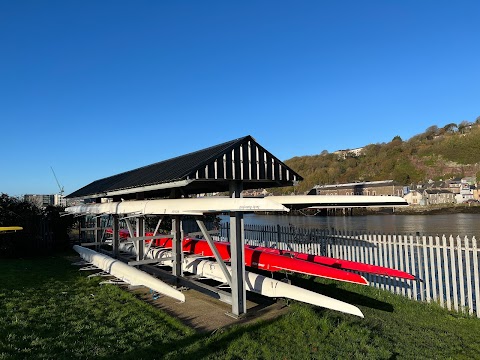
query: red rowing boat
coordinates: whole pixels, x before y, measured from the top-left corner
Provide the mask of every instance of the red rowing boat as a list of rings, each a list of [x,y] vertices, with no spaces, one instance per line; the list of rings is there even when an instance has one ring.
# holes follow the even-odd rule
[[[410,280],[416,280],[415,276],[403,271],[381,266],[323,256],[257,246],[245,245],[245,266],[274,272],[283,270],[326,278],[367,285],[367,281],[364,277],[348,271],[354,271],[384,276],[400,278]],[[213,257],[214,255],[205,239],[184,238],[183,243],[183,251],[188,253],[200,255],[208,257]],[[230,247],[230,243],[214,241],[215,245],[220,255],[223,260],[230,260],[231,256]],[[172,241],[170,238],[154,239],[154,245],[159,247],[172,248]],[[120,238],[128,238],[128,230],[122,229],[120,232]],[[153,233],[147,233],[146,236],[153,235]],[[107,229],[107,232],[111,233],[111,229]]]
[[[249,248],[269,253],[293,258],[312,262],[339,269],[357,271],[377,275],[400,278],[410,280],[416,280],[415,276],[403,271],[386,267],[374,265],[366,264],[359,262],[352,261],[329,257],[285,250],[282,250],[265,247],[245,245]]]
[[[252,249],[245,246],[245,265],[249,267],[274,272],[283,270],[287,271],[347,282],[368,285],[367,281],[363,276],[353,273],[316,263],[312,262],[288,257],[259,250]],[[207,241],[202,239],[185,238],[182,243],[183,251],[193,254],[209,257],[213,257],[214,255]],[[223,260],[230,260],[231,256],[230,247],[229,243],[216,241],[214,243],[220,255]],[[156,239],[154,243],[156,246],[168,248],[172,248],[172,239],[166,238],[164,239]]]

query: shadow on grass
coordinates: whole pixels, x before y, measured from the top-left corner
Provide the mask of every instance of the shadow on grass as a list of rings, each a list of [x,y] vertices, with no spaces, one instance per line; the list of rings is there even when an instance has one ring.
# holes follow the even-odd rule
[[[303,277],[302,275],[292,274],[287,275],[282,272],[273,273],[256,269],[255,272],[267,277],[272,277],[278,280],[281,280],[287,278],[291,281],[291,284],[329,297],[355,305],[357,305],[388,312],[393,312],[394,310],[393,306],[389,303],[377,300],[367,295],[362,294],[359,292],[365,292],[362,285],[344,283],[332,280],[317,278],[319,277]],[[345,288],[352,287],[352,291]],[[367,286],[367,290],[372,288]]]
[[[58,254],[34,257],[29,257],[14,259],[2,259],[0,262],[0,279],[3,289],[8,290],[27,288],[39,288],[47,286],[53,282],[58,281],[69,283],[75,282],[79,275],[78,268],[69,266],[75,259],[70,252],[63,252]]]
[[[281,319],[276,317],[275,319],[263,320],[252,324],[240,326],[236,325],[225,329],[220,329],[213,334],[198,333],[181,339],[169,342],[137,349],[130,352],[125,352],[121,354],[121,359],[160,359],[164,358],[173,359],[203,359],[228,349],[231,344],[244,335],[252,332],[256,332],[275,323]],[[101,357],[97,359],[118,359],[119,354],[112,354],[111,356]]]
[[[335,282],[330,282],[320,283],[315,281],[315,278],[308,279],[304,278],[296,277],[292,281],[293,284],[306,289],[352,304],[362,306],[387,312],[393,312],[394,310],[393,306],[389,303],[381,301],[355,291],[356,290],[349,290],[342,288],[343,285],[339,286],[339,284]],[[360,288],[361,285],[350,285],[352,286]]]

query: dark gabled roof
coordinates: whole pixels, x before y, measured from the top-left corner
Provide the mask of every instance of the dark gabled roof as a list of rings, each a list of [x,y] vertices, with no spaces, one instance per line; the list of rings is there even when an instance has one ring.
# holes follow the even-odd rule
[[[426,192],[424,193],[431,194],[452,194],[454,193],[446,189],[428,189],[424,191]]]
[[[145,197],[159,197],[166,196],[175,188],[179,188],[185,194],[228,191],[230,181],[242,181],[244,189],[290,186],[297,181],[304,179],[262,147],[250,135],[198,151],[115,175],[95,181],[68,195],[67,198],[79,198],[112,197],[119,194],[123,198],[131,198],[140,193]]]

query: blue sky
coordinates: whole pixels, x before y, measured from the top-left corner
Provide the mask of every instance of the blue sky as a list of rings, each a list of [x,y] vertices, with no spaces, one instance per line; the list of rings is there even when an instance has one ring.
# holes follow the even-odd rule
[[[97,179],[201,149],[250,134],[264,147],[283,161],[293,157],[390,141],[397,134],[405,140],[433,125],[474,121],[480,114],[480,52],[479,1],[132,1],[0,1],[0,96],[1,150],[0,192],[15,196],[34,193],[56,193],[58,188],[50,167],[54,169],[67,194]]]

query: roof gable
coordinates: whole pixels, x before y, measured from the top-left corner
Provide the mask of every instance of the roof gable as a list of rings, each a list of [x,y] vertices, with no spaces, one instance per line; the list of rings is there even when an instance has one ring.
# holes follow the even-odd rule
[[[71,198],[84,197],[106,197],[120,194],[124,197],[131,197],[135,194],[141,192],[148,196],[164,196],[174,188],[182,188],[184,192],[193,193],[228,190],[228,182],[235,180],[242,181],[245,189],[252,188],[283,186],[289,186],[303,178],[261,146],[250,135],[204,149],[125,172],[98,180],[91,183],[67,196]]]

